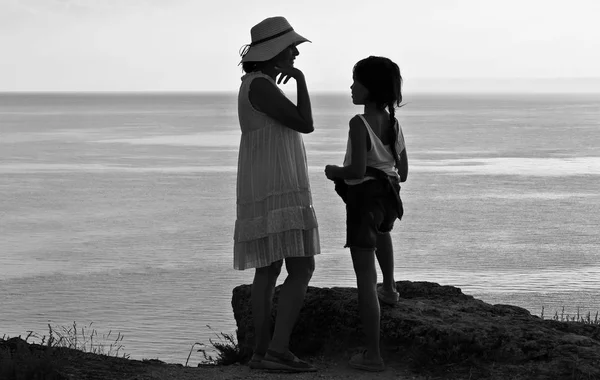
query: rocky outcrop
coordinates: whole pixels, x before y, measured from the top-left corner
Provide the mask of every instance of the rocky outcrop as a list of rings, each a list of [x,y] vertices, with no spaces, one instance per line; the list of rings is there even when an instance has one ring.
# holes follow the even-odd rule
[[[381,326],[382,344],[386,361],[395,360],[409,362],[415,370],[425,370],[461,367],[476,371],[484,377],[486,372],[502,370],[507,373],[518,373],[528,379],[600,379],[600,325],[544,320],[519,307],[507,305],[491,305],[462,293],[459,288],[432,283],[403,281],[396,284],[401,297],[397,307],[381,306]],[[301,314],[290,342],[292,351],[303,356],[344,354],[350,348],[361,346],[363,338],[357,305],[356,288],[323,288],[309,287]],[[250,296],[250,285],[240,285],[233,290],[232,306],[237,324],[237,338],[242,349],[251,350],[254,340]],[[279,286],[275,294],[275,306],[279,292]]]
[[[57,369],[54,352],[51,348],[39,345],[31,345],[19,338],[11,338],[6,340],[0,339],[0,379],[4,380],[21,379],[63,380],[67,380]]]

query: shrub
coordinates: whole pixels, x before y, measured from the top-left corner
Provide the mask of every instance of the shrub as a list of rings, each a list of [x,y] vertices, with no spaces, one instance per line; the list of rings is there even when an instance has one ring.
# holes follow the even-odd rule
[[[203,362],[200,364],[209,365],[231,365],[237,363],[244,363],[248,361],[249,357],[240,350],[240,347],[234,334],[229,334],[221,332],[215,334],[218,340],[209,339],[209,343],[213,350],[209,350],[208,346],[203,343],[194,343],[191,348],[185,364],[187,366],[192,352],[196,346],[201,347],[195,352],[201,352],[203,357]],[[210,351],[216,352],[216,357],[212,356],[209,352]],[[208,325],[206,326],[212,330],[212,328]]]

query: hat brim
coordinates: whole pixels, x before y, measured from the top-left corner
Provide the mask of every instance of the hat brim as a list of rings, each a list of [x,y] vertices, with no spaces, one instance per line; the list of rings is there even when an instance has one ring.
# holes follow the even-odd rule
[[[284,49],[293,44],[297,45],[304,42],[312,42],[292,30],[292,31],[273,39],[254,46],[250,46],[246,54],[242,57],[241,62],[262,62],[267,61],[273,58],[283,51]]]

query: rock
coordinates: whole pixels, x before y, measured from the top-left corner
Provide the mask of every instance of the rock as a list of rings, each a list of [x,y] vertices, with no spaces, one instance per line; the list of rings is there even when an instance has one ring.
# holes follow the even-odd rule
[[[53,349],[44,346],[28,344],[27,342],[18,337],[0,340],[0,379],[16,379],[66,380],[68,379],[59,372],[59,368],[56,364]]]
[[[398,306],[381,306],[381,330],[383,355],[386,360],[410,361],[414,369],[459,367],[478,368],[482,374],[491,368],[528,374],[527,379],[600,378],[600,325],[544,320],[531,314],[525,309],[509,305],[492,305],[465,294],[458,288],[434,283],[401,281],[396,284],[401,297]],[[309,287],[302,311],[291,338],[290,349],[300,356],[347,354],[348,349],[359,347],[364,342],[358,311],[356,288],[325,288]],[[253,346],[254,336],[250,299],[251,285],[242,285],[234,288],[232,302],[234,316],[237,323],[237,339],[242,350],[250,352]],[[274,301],[276,307],[279,290],[277,286]]]

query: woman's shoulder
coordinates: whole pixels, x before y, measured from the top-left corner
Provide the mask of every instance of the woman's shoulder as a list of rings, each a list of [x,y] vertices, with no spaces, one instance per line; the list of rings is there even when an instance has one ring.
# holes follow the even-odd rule
[[[242,82],[254,83],[255,82],[270,82],[274,83],[273,79],[269,76],[259,71],[255,71],[247,73],[241,77]]]
[[[263,92],[262,89],[267,87],[271,87],[275,84],[270,77],[260,72],[250,72],[241,77],[241,88],[245,88],[245,92]]]
[[[284,96],[280,88],[278,87],[273,78],[267,75],[260,72],[253,72],[246,75],[251,75],[246,79],[247,81],[248,90],[250,93],[250,98],[259,98],[272,99],[280,96]]]
[[[251,90],[257,92],[261,94],[270,92],[274,90],[276,86],[272,78],[268,76],[263,74],[264,75],[256,75],[249,79],[249,85]]]

